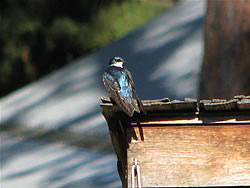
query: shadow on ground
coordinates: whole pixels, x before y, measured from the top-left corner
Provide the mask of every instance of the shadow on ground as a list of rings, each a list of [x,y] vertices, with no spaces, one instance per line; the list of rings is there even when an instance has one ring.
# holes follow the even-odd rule
[[[0,100],[1,106],[1,118],[0,122],[2,127],[0,132],[1,142],[1,180],[3,187],[75,187],[120,187],[119,179],[116,168],[116,158],[112,151],[108,130],[99,106],[101,95],[108,95],[104,88],[102,81],[102,74],[106,68],[111,57],[116,56],[121,56],[127,61],[126,66],[132,73],[138,92],[142,99],[153,99],[165,97],[172,99],[182,99],[186,97],[197,97],[197,90],[203,46],[202,41],[202,26],[204,14],[204,1],[194,0],[184,2],[167,13],[138,29],[134,32],[89,56],[78,59],[73,64],[58,71]]]

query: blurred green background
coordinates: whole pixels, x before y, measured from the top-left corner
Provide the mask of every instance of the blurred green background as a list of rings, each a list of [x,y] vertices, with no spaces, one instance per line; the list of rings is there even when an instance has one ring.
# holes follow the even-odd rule
[[[53,71],[71,62],[75,58],[89,54],[102,47],[123,36],[140,25],[146,23],[151,19],[174,5],[179,0],[81,0],[76,0],[72,1],[62,0],[1,0],[0,7],[0,84],[0,97],[6,95],[12,91]]]

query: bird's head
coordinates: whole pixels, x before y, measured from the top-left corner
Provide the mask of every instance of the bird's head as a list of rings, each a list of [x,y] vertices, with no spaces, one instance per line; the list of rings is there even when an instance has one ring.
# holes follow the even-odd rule
[[[125,61],[120,57],[114,57],[110,60],[109,65],[109,66],[113,66],[123,68],[123,63],[125,63]]]

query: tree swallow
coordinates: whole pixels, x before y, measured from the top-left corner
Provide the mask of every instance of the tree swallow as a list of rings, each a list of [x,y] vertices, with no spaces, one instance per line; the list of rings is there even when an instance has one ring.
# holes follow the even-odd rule
[[[139,113],[142,112],[146,115],[145,109],[144,111],[143,105],[136,91],[134,82],[133,82],[131,74],[122,64],[126,62],[121,58],[119,57],[115,57],[110,60],[109,65],[109,66],[103,75],[103,81],[106,88],[109,92],[112,98],[116,103],[128,116],[132,117],[135,111]],[[136,99],[136,101],[133,97],[133,93],[135,95]]]

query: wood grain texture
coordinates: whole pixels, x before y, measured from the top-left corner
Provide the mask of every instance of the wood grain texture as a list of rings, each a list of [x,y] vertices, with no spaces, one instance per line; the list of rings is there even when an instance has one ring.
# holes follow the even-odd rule
[[[174,187],[187,186],[229,186],[250,185],[250,124],[238,125],[224,125],[206,125],[160,126],[155,125],[140,127],[131,127],[127,128],[127,136],[129,141],[129,147],[127,151],[128,173],[128,187],[131,187],[131,168],[136,157],[140,166],[142,187],[164,187],[170,186]],[[141,140],[142,132],[144,141]]]
[[[136,157],[141,167],[142,183],[143,187],[159,187],[170,186],[174,187],[189,186],[229,186],[250,185],[250,96],[238,95],[231,99],[216,99],[206,100],[186,99],[182,101],[175,100],[171,101],[167,98],[155,100],[146,100],[142,101],[148,115],[139,114],[135,113],[133,117],[128,117],[109,97],[102,97],[101,107],[103,108],[103,114],[108,124],[110,135],[114,150],[117,156],[118,171],[124,188],[131,186],[131,167]]]

